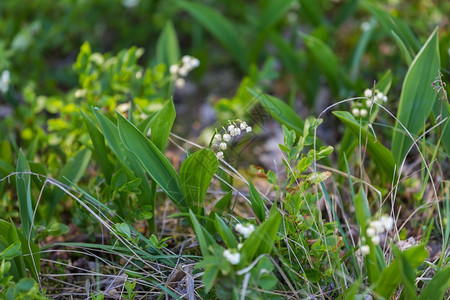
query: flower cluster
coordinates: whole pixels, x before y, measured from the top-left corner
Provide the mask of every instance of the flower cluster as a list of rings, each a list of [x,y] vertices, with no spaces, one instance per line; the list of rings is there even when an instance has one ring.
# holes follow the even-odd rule
[[[4,94],[9,90],[10,78],[10,73],[8,70],[4,70],[0,78],[0,91]]]
[[[252,131],[252,127],[247,125],[247,123],[243,121],[240,123],[238,119],[239,125],[233,121],[229,121],[226,129],[222,128],[225,133],[222,134],[217,131],[217,128],[213,140],[213,144],[220,150],[216,153],[217,159],[223,159],[224,155],[223,151],[227,149],[228,145],[227,144],[233,137],[238,136],[244,131],[248,133]]]
[[[232,250],[230,251],[229,249],[225,249],[223,253],[223,255],[228,261],[229,262],[233,265],[235,265],[239,264],[241,256],[239,252],[236,252]]]
[[[243,225],[240,223],[239,223],[235,226],[235,230],[240,234],[246,239],[254,232],[255,228],[255,227],[253,224],[249,223],[245,225]]]
[[[366,230],[366,234],[368,238],[370,238],[371,242],[375,245],[379,245],[380,243],[380,239],[379,234],[392,230],[394,224],[394,220],[390,217],[383,215],[378,220],[374,220],[369,223],[369,227]],[[370,253],[370,249],[368,245],[365,245],[361,246],[361,252],[365,255],[369,254]]]
[[[374,102],[387,102],[388,98],[386,98],[388,97],[378,90],[373,91],[370,89],[366,89],[364,92],[364,97],[367,98],[364,103],[354,103],[353,106],[351,113],[352,111],[353,116],[359,118],[357,117],[366,118],[368,115],[368,111],[372,106]]]
[[[182,78],[187,76],[189,72],[196,68],[200,65],[200,61],[196,58],[188,55],[186,55],[182,57],[181,62],[180,64],[175,64],[170,66],[169,71],[171,75],[175,78],[175,86],[179,88],[183,87],[185,84],[185,80],[186,79]]]

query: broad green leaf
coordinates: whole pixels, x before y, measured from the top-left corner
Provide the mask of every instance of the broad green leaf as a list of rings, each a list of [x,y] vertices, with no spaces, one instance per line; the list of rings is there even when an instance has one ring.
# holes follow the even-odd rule
[[[447,120],[440,126],[442,126],[441,135],[441,141],[444,146],[447,155],[450,155],[450,104],[448,103],[444,100],[439,100],[435,102],[435,104],[433,110],[434,115],[437,116],[442,115],[441,120],[447,118]]]
[[[28,237],[32,230],[31,226],[33,213],[32,202],[31,187],[30,174],[24,174],[27,172],[31,172],[30,167],[22,151],[20,149],[17,164],[16,172],[18,173],[16,181],[16,187],[19,204],[19,209],[22,228],[24,235]]]
[[[107,183],[110,184],[113,171],[113,167],[111,163],[108,159],[108,154],[106,144],[103,136],[89,116],[87,116],[84,112],[80,110],[83,116],[91,140],[94,147],[95,155],[97,158],[104,175]]]
[[[395,258],[388,267],[383,270],[375,288],[375,292],[386,299],[390,299],[395,290],[396,290],[402,279],[401,277],[400,270],[399,262],[398,258]],[[419,246],[414,246],[404,251],[403,254],[405,258],[411,265],[415,269],[419,267],[424,261],[428,257],[428,253],[423,245],[417,245]]]
[[[302,35],[302,38],[308,51],[310,56],[316,63],[326,78],[329,86],[335,96],[337,93],[338,95],[341,78],[344,74],[339,74],[339,64],[337,58],[333,52],[327,44],[321,40],[311,35]]]
[[[275,119],[281,124],[286,126],[287,128],[296,132],[297,136],[303,136],[304,123],[298,116],[292,108],[282,101],[276,98],[266,94],[260,94],[254,90],[250,89],[249,90],[256,98],[261,104],[272,116]]]
[[[439,50],[437,32],[436,28],[427,41],[419,52],[410,66],[403,83],[397,116],[398,121],[396,123],[392,143],[392,152],[395,158],[395,162],[399,167],[413,142],[409,136],[405,133],[403,128],[399,123],[400,121],[413,136],[418,134],[424,126],[427,119],[435,103],[436,93],[430,84],[438,77],[440,65]]]
[[[117,113],[119,135],[122,142],[125,147],[134,154],[141,163],[143,167],[152,178],[162,189],[182,212],[187,212],[187,204],[180,181],[180,177],[162,152],[145,136],[131,123],[122,116],[121,114]]]
[[[215,228],[222,238],[228,248],[233,249],[237,248],[237,242],[232,232],[228,226],[223,220],[220,216],[216,215],[215,217],[215,221],[214,222]]]
[[[18,240],[10,245],[4,250],[0,252],[0,261],[3,260],[10,260],[21,254],[21,244]]]
[[[300,12],[301,17],[306,19],[307,20],[315,26],[319,26],[324,24],[324,18],[322,9],[320,5],[319,1],[301,0],[300,0],[300,4],[301,8],[299,12]]]
[[[404,293],[407,299],[411,299],[412,300],[417,299],[417,291],[415,287],[415,280],[416,276],[414,268],[411,265],[408,260],[405,256],[397,247],[393,247],[393,249],[395,256],[398,261],[400,274],[401,275],[401,279],[403,283],[403,289],[402,293]]]
[[[227,208],[228,207],[232,197],[232,191],[230,191],[222,197],[217,203],[212,210],[211,213],[214,213],[220,216],[222,216],[224,212]]]
[[[157,41],[156,50],[156,55],[158,62],[163,63],[169,68],[170,66],[178,63],[180,59],[180,52],[179,45],[177,37],[176,32],[171,21],[167,21],[164,27],[162,32]]]
[[[411,30],[405,22],[400,19],[393,16],[383,9],[375,5],[368,2],[369,1],[363,1],[364,5],[369,11],[380,23],[387,33],[398,36],[399,41],[397,41],[397,44],[400,40],[404,46],[412,56],[420,49],[420,44],[415,36]]]
[[[137,196],[141,205],[145,205],[150,204],[149,202],[151,198],[151,191],[146,174],[136,156],[124,146],[120,138],[118,130],[116,125],[105,116],[100,113],[97,109],[94,109],[94,113],[98,122],[99,122],[101,128],[108,145],[124,167],[131,175],[141,179],[141,183],[140,188],[142,192],[141,194]]]
[[[258,219],[262,222],[265,220],[265,207],[264,202],[256,188],[254,186],[250,179],[249,181],[249,188],[250,200],[253,211]]]
[[[243,260],[248,262],[252,261],[255,257],[261,254],[266,254],[270,253],[274,245],[275,240],[281,221],[281,214],[275,209],[273,209],[267,220],[260,225],[256,229],[244,243],[241,252],[243,256]]]
[[[294,0],[280,0],[276,1],[267,1],[261,16],[258,19],[259,24],[258,27],[257,32],[262,32],[269,28],[281,19],[290,8]]]
[[[204,257],[208,256],[209,255],[209,251],[208,249],[210,245],[212,245],[216,244],[213,238],[204,228],[198,221],[194,214],[190,209],[189,212],[191,223],[198,241],[201,252]]]
[[[427,284],[424,289],[423,289],[419,298],[421,300],[425,300],[444,299],[445,293],[449,290],[450,286],[450,265],[448,265],[442,269],[435,274],[431,280]]]
[[[80,179],[84,173],[87,167],[90,160],[91,154],[91,150],[85,148],[78,151],[73,157],[68,160],[66,164],[62,169],[57,180],[65,184],[69,184],[70,182],[77,183]],[[56,207],[62,199],[66,193],[62,189],[55,187],[51,195],[50,202],[47,208],[47,221],[51,218],[53,212]]]
[[[176,115],[174,104],[171,98],[162,109],[155,114],[150,123],[151,133],[150,139],[155,145],[158,149],[164,152],[167,144],[168,138],[174,122]],[[145,133],[148,130],[144,130]]]
[[[332,113],[339,118],[351,131],[356,137],[361,137],[361,141],[365,146],[365,142],[367,138],[367,148],[375,163],[378,168],[383,171],[389,180],[391,180],[393,176],[395,165],[394,159],[392,154],[386,147],[376,140],[372,133],[368,132],[368,131],[364,126],[360,126],[359,122],[347,111],[336,111]]]
[[[249,64],[247,56],[246,45],[244,44],[244,40],[240,34],[236,26],[222,15],[216,10],[202,4],[190,1],[180,0],[176,2],[179,7],[186,11],[198,22],[204,27],[217,39],[221,42],[238,64],[242,71],[247,71]]]
[[[218,161],[214,152],[210,149],[202,149],[195,152],[186,159],[181,166],[180,173],[181,184],[186,198],[187,207],[193,210],[196,215],[203,215],[204,201],[208,187],[219,165]]]

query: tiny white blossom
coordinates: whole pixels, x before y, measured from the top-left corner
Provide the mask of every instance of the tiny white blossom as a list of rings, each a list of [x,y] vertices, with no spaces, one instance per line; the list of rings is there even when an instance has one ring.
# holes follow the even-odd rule
[[[243,130],[244,130],[248,127],[247,126],[246,122],[242,122],[240,125],[240,129]]]
[[[184,65],[180,67],[178,71],[178,74],[183,77],[187,76],[187,74],[188,74],[190,70],[189,69],[186,65]]]
[[[10,74],[9,70],[4,70],[0,78],[0,91],[4,94],[9,90],[10,78]]]
[[[242,243],[238,243],[237,248],[239,250],[241,250],[243,246],[243,244]]]
[[[217,159],[223,159],[224,157],[224,155],[222,151],[218,152],[216,154]]]
[[[239,224],[236,225],[235,228],[236,231],[244,236],[244,238],[248,238],[255,229],[254,225],[250,223],[249,223],[246,225],[245,226],[239,223]]]
[[[385,95],[381,92],[377,92],[376,95],[376,101],[382,101],[384,96]]]
[[[234,131],[234,135],[240,135],[241,134],[241,130],[239,128],[235,128]]]
[[[361,109],[360,112],[360,116],[364,118],[368,115],[368,113],[366,109]]]
[[[388,231],[392,230],[394,223],[393,219],[390,217],[386,216],[382,216],[380,219],[380,221],[383,225],[386,230],[387,231]]]
[[[361,25],[361,29],[362,31],[366,31],[370,30],[372,26],[371,25],[369,22],[362,22]]]
[[[248,126],[246,128],[246,132],[248,133],[252,131],[252,127]]]
[[[385,95],[383,95],[382,100],[383,102],[387,102],[388,100],[387,96]]]
[[[225,142],[221,142],[223,143],[220,143],[219,147],[223,150],[226,150],[227,148],[227,144]]]
[[[374,228],[370,227],[368,228],[367,228],[366,232],[369,237],[372,237],[376,235],[376,230]]]
[[[352,111],[353,116],[358,117],[360,112],[358,108],[353,108]]]
[[[227,129],[227,130],[231,135],[232,130],[233,132],[235,127],[234,125],[229,125]]]
[[[376,236],[371,237],[371,240],[374,245],[379,245],[380,243],[380,238],[377,234]]]
[[[229,262],[233,265],[235,265],[239,264],[240,260],[240,253],[236,252],[237,253],[232,253],[230,250],[226,249],[225,249],[223,253],[223,255],[228,261]]]
[[[372,90],[370,89],[366,89],[364,92],[364,96],[367,98],[371,98],[372,96]]]
[[[180,88],[184,87],[185,83],[185,80],[182,78],[177,78],[175,81],[175,86],[178,88]]]
[[[77,89],[74,94],[75,98],[81,98],[85,96],[86,96],[87,92],[87,90],[81,89]]]
[[[362,254],[364,255],[368,255],[370,252],[370,247],[367,245],[362,245],[360,248]]]
[[[221,141],[222,139],[222,135],[220,134],[215,134],[214,139],[215,142]]]
[[[178,64],[173,64],[175,65],[171,65],[169,69],[170,74],[175,75],[178,73],[179,69],[180,68]]]
[[[183,64],[187,64],[186,65],[190,64],[190,63],[192,59],[192,57],[188,55],[184,55],[181,60]]]
[[[136,79],[141,79],[143,74],[142,70],[141,70],[137,72],[136,73],[135,75]]]
[[[141,0],[122,0],[122,5],[127,8],[132,8],[138,5],[140,1]]]
[[[192,58],[190,62],[190,65],[191,69],[197,68],[200,64],[200,62],[197,58],[193,57]]]
[[[383,224],[383,223],[378,220],[373,220],[375,221],[371,221],[370,224],[371,227],[374,228],[378,235],[378,233],[383,233],[385,229],[384,225]]]
[[[231,140],[231,138],[230,134],[225,134],[223,135],[223,139],[226,143],[227,142]]]
[[[373,101],[369,99],[368,100],[367,99],[365,103],[367,107],[371,107],[373,105]]]

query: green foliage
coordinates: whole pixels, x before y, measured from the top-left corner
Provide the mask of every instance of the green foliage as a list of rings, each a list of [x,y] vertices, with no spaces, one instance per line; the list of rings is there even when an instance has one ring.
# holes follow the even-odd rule
[[[398,113],[392,143],[392,151],[395,156],[395,163],[400,166],[410,147],[414,143],[410,136],[415,139],[415,137],[424,126],[427,119],[434,105],[436,99],[436,95],[430,84],[438,78],[440,66],[438,37],[436,28],[421,49],[411,64],[403,82],[402,91],[400,98]],[[405,133],[406,129],[409,133]]]

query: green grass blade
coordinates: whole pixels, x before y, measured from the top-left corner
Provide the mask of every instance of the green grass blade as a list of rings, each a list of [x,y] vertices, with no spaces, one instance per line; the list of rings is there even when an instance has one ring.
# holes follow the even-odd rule
[[[208,249],[210,245],[214,245],[215,243],[214,239],[212,237],[204,228],[199,222],[192,211],[190,209],[189,211],[190,219],[196,236],[198,241],[201,252],[204,257],[205,257],[209,254],[209,250]]]
[[[351,131],[356,137],[361,136],[362,141],[365,142],[366,138],[368,139],[367,143],[367,147],[368,151],[375,162],[377,166],[386,176],[388,181],[392,180],[393,175],[394,171],[395,165],[394,159],[392,153],[383,145],[378,141],[376,141],[372,133],[368,132],[368,130],[360,125],[356,119],[349,112],[343,111],[336,111],[332,113],[339,118]]]
[[[417,55],[409,68],[404,80],[402,88],[397,116],[398,120],[396,123],[392,143],[392,152],[395,158],[395,161],[399,167],[413,142],[404,132],[403,127],[398,123],[401,122],[412,135],[416,135],[423,127],[434,105],[436,97],[436,93],[430,85],[437,77],[439,73],[440,63],[439,54],[438,33],[436,28]]]
[[[170,66],[179,62],[180,58],[180,52],[178,40],[174,27],[171,21],[167,21],[157,41],[156,50],[156,57],[158,62],[163,63],[169,68]]]
[[[210,32],[215,38],[221,42],[223,46],[227,49],[243,72],[247,71],[249,65],[246,48],[244,40],[233,23],[227,19],[217,11],[203,4],[193,2],[180,0],[176,2],[178,6],[189,13],[192,17]]]
[[[32,230],[31,226],[31,222],[33,213],[32,202],[31,187],[30,174],[18,174],[16,181],[16,187],[19,204],[20,220],[21,218],[23,234],[28,237]],[[21,150],[19,150],[16,172],[20,173],[23,172],[31,172],[30,167],[26,158]]]
[[[113,171],[114,168],[111,163],[108,159],[108,153],[104,138],[99,129],[95,125],[89,116],[80,110],[83,116],[91,140],[94,147],[95,155],[103,172],[106,182],[110,185]]]
[[[170,198],[179,209],[183,212],[187,212],[187,206],[179,176],[173,167],[161,151],[131,123],[122,116],[121,114],[117,113],[119,135],[122,142],[125,147],[134,154],[141,163],[143,167],[152,178]]]
[[[449,290],[450,286],[450,265],[448,265],[436,273],[431,280],[425,287],[422,291],[419,300],[425,300],[444,299],[445,293]]]
[[[181,184],[185,194],[187,206],[188,207],[193,210],[196,215],[204,215],[204,200],[207,190],[214,175],[218,168],[219,164],[215,154],[211,149],[202,149],[195,152],[186,159],[181,166],[180,173]]]

